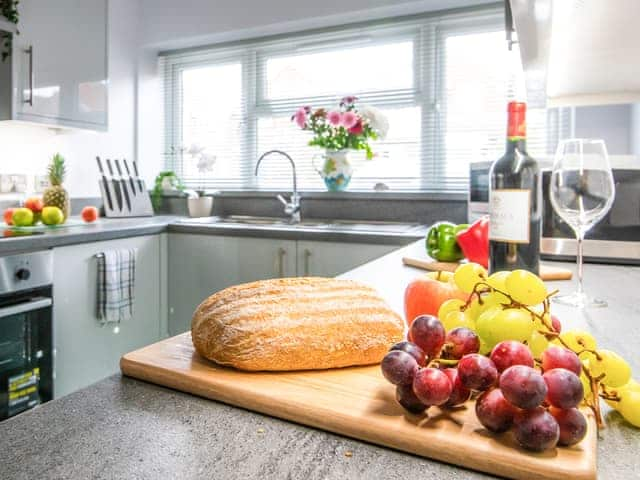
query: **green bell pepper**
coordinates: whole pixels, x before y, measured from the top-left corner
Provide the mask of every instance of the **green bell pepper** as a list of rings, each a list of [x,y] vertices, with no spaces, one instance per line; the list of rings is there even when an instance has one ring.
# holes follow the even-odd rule
[[[432,226],[428,232],[426,239],[426,247],[428,255],[439,261],[448,262],[456,262],[465,257],[457,243],[456,234],[468,228],[469,224],[462,224],[458,225],[448,222],[438,222]]]

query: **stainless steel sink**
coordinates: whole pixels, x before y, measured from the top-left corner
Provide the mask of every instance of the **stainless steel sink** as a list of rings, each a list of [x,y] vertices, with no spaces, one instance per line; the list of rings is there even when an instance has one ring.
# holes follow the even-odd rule
[[[189,224],[212,225],[223,227],[238,227],[247,226],[261,228],[269,228],[302,230],[307,229],[331,231],[386,233],[407,233],[421,230],[423,226],[416,223],[406,223],[379,221],[339,220],[315,219],[304,219],[300,222],[292,224],[287,218],[273,217],[245,216],[227,216],[225,217],[208,217],[179,219],[178,223]]]

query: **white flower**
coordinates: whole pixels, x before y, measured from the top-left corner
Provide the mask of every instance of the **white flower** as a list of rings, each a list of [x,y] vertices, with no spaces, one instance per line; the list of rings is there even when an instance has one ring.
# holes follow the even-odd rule
[[[377,132],[381,140],[385,139],[389,130],[389,122],[387,118],[380,109],[374,107],[369,105],[363,105],[358,109],[358,113],[367,121],[373,130]]]
[[[195,143],[194,142],[186,151],[186,153],[191,156],[196,156],[202,153],[205,149],[205,147],[203,147]]]
[[[216,161],[216,156],[205,152],[201,152],[198,157],[197,168],[200,173],[203,174],[212,170],[214,165]]]

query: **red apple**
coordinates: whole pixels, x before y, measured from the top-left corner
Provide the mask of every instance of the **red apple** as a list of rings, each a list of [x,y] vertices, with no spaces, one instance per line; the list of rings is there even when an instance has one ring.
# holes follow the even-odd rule
[[[36,213],[40,213],[44,207],[43,200],[39,197],[30,197],[25,200],[24,205],[27,208],[31,210],[34,214]]]
[[[4,221],[7,225],[13,225],[13,218],[12,220],[13,213],[15,209],[13,208],[8,208],[4,211],[3,215]]]
[[[453,280],[453,274],[450,272],[431,272],[414,280],[406,287],[404,300],[405,312],[405,318],[409,326],[417,316],[426,314],[436,316],[441,305],[448,299],[457,298],[462,300],[466,300],[468,295],[458,289]]]
[[[84,221],[88,223],[93,222],[99,217],[99,213],[97,208],[93,206],[87,206],[83,208],[81,212],[81,216]]]

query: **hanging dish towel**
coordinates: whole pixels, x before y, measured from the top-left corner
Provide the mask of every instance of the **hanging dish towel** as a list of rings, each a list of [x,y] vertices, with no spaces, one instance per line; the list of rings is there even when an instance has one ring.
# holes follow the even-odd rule
[[[103,325],[109,323],[119,323],[132,317],[134,301],[135,271],[137,248],[105,251],[97,255],[97,316]]]

